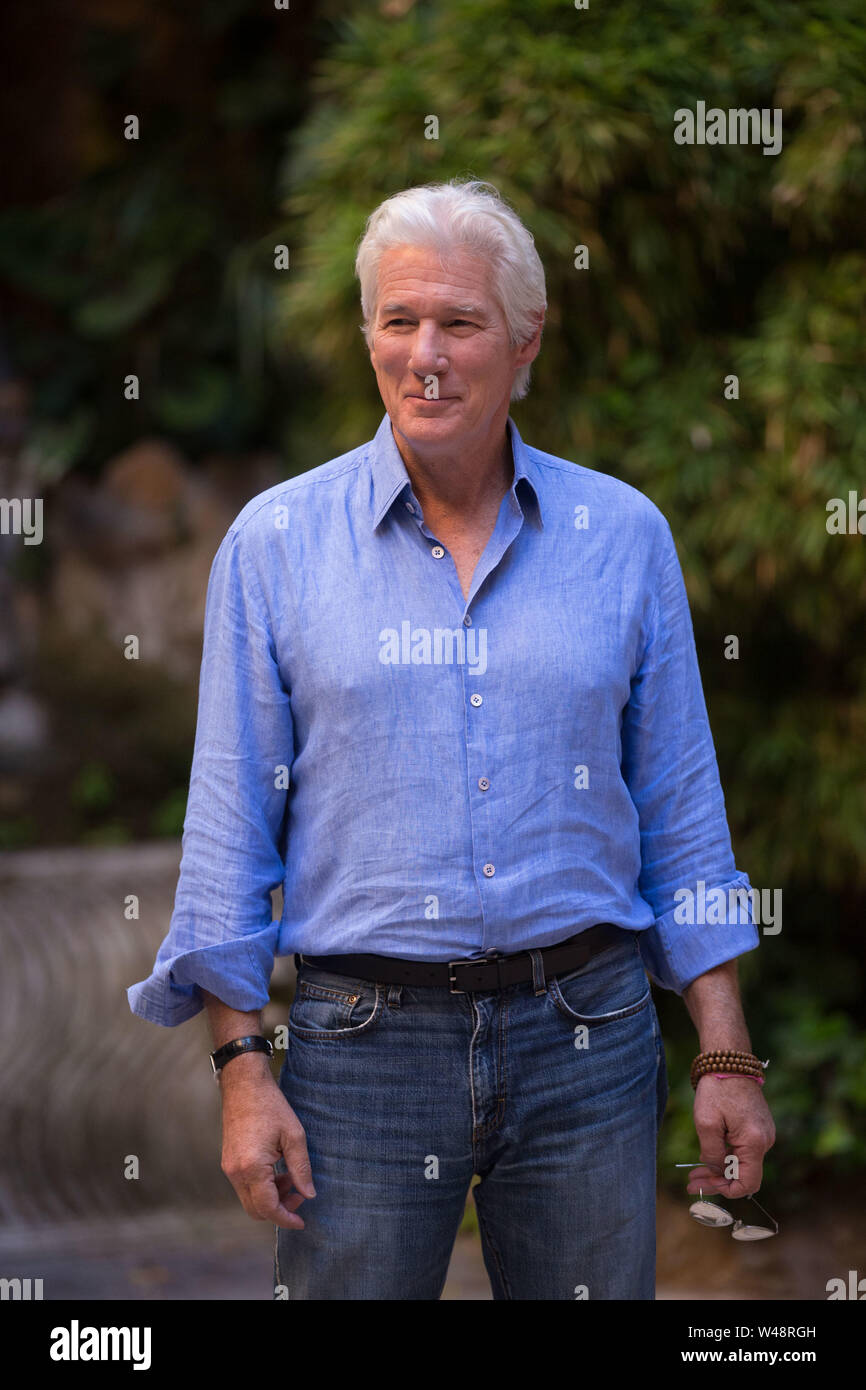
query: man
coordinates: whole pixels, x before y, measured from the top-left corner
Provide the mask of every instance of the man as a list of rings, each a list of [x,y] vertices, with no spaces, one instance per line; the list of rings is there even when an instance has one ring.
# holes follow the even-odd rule
[[[496,1299],[654,1298],[656,1138],[668,1092],[664,1054],[647,976],[684,996],[703,1051],[751,1049],[738,995],[735,957],[759,944],[748,910],[720,926],[684,920],[683,892],[749,889],[734,863],[683,583],[669,526],[654,504],[627,484],[525,446],[507,411],[526,391],[546,309],[543,272],[529,232],[489,184],[455,183],[412,189],[386,200],[370,218],[357,257],[366,339],[386,414],[373,441],[257,496],[241,512],[217,551],[208,590],[196,741],[175,911],[151,978],[129,990],[134,1011],[171,1026],[208,1007],[223,1102],[223,1167],[250,1217],[275,1223],[276,1296],[297,1299],[438,1299],[472,1176],[485,1262]],[[735,1196],[756,1192],[775,1131],[751,1062],[752,1075],[708,1071],[696,1081],[695,1119],[702,1163],[689,1187]],[[268,1068],[260,1016],[274,954],[294,953],[300,970],[279,1084]],[[269,892],[283,883],[283,919],[271,923]],[[737,1157],[739,1178],[721,1174],[726,1153]]]

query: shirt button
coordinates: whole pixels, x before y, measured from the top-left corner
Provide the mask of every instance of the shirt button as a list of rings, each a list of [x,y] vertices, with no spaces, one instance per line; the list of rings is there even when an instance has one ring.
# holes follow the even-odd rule
[[[432,556],[436,558],[440,558],[444,556],[445,552],[444,548],[439,545],[437,545],[432,548],[431,552]]]
[[[478,786],[483,792],[489,789],[490,784],[489,780],[485,777],[478,778]]]
[[[482,696],[479,694],[473,694],[470,698],[470,703],[474,706],[480,706],[482,703]]]
[[[414,514],[415,509],[412,503],[407,500],[404,504],[407,510]]]
[[[468,627],[472,625],[472,620],[471,616],[467,614],[464,617],[463,621],[464,625]]]
[[[485,876],[490,877],[494,876],[495,870],[495,866],[491,863],[486,863],[483,867],[483,872]]]

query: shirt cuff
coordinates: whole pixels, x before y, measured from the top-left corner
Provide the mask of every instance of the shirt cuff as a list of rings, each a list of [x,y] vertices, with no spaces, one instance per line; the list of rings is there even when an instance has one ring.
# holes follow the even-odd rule
[[[245,1013],[263,1009],[269,1000],[269,985],[280,928],[279,921],[273,921],[260,931],[240,938],[178,953],[156,961],[153,972],[147,979],[127,988],[127,997],[131,1011],[143,1019],[167,1027],[176,1026],[197,1015],[205,1007],[201,991],[205,989],[232,1008]]]
[[[759,931],[752,918],[751,899],[748,908],[737,906],[732,920],[716,923],[682,922],[683,911],[680,905],[656,920],[654,925],[638,933],[638,941],[644,966],[651,979],[661,987],[681,994],[699,976],[716,966],[754,949],[760,944]],[[725,896],[724,901],[737,903],[737,899],[729,899],[728,894],[737,890],[749,891],[749,880],[744,874],[726,883],[706,888],[707,899],[720,890]]]

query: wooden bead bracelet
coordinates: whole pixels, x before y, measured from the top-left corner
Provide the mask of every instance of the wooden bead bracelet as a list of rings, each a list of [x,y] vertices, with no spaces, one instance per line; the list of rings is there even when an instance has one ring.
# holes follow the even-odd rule
[[[695,1090],[702,1075],[710,1073],[723,1076],[744,1075],[763,1082],[763,1072],[767,1064],[760,1061],[754,1054],[737,1050],[701,1052],[692,1062],[690,1073],[691,1084]]]

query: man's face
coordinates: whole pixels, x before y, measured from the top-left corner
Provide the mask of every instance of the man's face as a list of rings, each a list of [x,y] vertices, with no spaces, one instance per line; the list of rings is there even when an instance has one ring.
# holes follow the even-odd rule
[[[450,252],[443,272],[436,250],[406,245],[386,250],[380,261],[376,310],[371,323],[370,354],[382,399],[394,429],[420,454],[448,453],[456,445],[481,447],[504,428],[515,371],[538,354],[541,328],[528,345],[510,347],[504,315],[492,293],[489,262],[463,249]],[[435,377],[438,384],[438,399],[426,397],[427,382]]]

